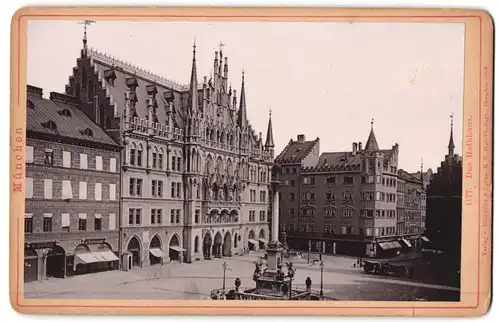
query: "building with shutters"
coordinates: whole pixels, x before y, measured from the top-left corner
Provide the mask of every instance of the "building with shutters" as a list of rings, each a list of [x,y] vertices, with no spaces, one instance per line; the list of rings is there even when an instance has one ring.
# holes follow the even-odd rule
[[[42,89],[28,85],[27,92],[26,196],[24,226],[25,242],[25,261],[24,278],[25,282],[51,277],[62,277],[118,268],[119,242],[120,158],[121,147],[96,124],[77,106],[74,97],[52,92],[49,99],[43,98]]]
[[[122,147],[121,168],[121,249],[123,268],[128,269],[172,261],[189,262],[239,254],[265,247],[269,237],[267,216],[270,184],[269,175],[274,156],[274,145],[270,117],[266,140],[252,128],[247,117],[244,76],[242,74],[240,98],[229,84],[227,59],[221,50],[215,53],[213,64],[213,75],[198,82],[196,63],[196,46],[193,46],[190,83],[182,85],[96,51],[88,48],[85,34],[81,52],[66,89],[66,94],[74,97],[83,111]]]
[[[416,177],[398,168],[399,145],[395,144],[391,149],[380,149],[375,136],[372,120],[372,127],[364,148],[362,143],[353,143],[350,151],[320,153],[319,138],[307,141],[304,135],[298,135],[296,140],[291,140],[282,152],[277,156],[276,161],[287,184],[280,187],[280,229],[285,232],[287,242],[290,248],[298,250],[371,257],[390,256],[406,251],[421,248],[421,237],[424,231],[425,215],[425,189],[422,178]]]

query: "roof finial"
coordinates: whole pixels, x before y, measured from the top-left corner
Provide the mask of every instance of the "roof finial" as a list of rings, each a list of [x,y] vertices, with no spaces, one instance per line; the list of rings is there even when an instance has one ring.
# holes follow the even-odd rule
[[[80,24],[84,24],[84,31],[83,44],[85,55],[87,52],[87,48],[88,50],[87,43],[87,26],[91,24],[96,22],[97,21],[89,20],[85,20],[81,22],[77,22]]]
[[[452,112],[450,116],[451,120],[451,126],[453,129],[453,114]]]
[[[371,120],[371,126],[373,130],[374,119],[373,117]]]
[[[193,60],[195,60],[196,50],[196,36],[194,37],[193,48]]]
[[[272,113],[272,108],[269,108],[269,117],[271,117]]]

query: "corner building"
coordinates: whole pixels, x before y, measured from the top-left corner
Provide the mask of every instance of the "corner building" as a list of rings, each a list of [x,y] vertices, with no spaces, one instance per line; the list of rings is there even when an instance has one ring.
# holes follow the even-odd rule
[[[270,235],[267,222],[270,168],[273,162],[274,152],[271,119],[265,143],[261,134],[257,135],[247,119],[244,74],[242,78],[240,96],[229,86],[227,57],[220,51],[215,53],[212,76],[203,78],[203,83],[198,83],[196,63],[196,46],[193,46],[190,85],[182,85],[88,48],[84,37],[84,47],[66,87],[66,93],[77,98],[86,114],[98,124],[122,146],[121,250],[123,266],[126,270],[136,266],[160,264],[167,260],[189,262],[239,254],[264,247]]]
[[[119,227],[118,223],[120,190],[120,146],[80,110],[73,97],[51,91],[49,100],[42,97],[42,89],[28,85],[27,94],[26,194],[24,227],[25,243],[24,281],[27,282],[52,277],[62,278],[66,276],[115,269],[119,267]]]
[[[406,237],[419,238],[423,231],[422,221],[426,217],[421,215],[414,217],[418,224],[418,230],[412,230],[411,234],[398,233],[397,201],[398,197],[398,182],[416,182],[419,188],[415,198],[419,211],[425,203],[425,191],[420,180],[398,169],[398,143],[390,149],[380,149],[376,140],[372,124],[372,128],[364,148],[361,142],[353,143],[351,151],[319,153],[319,137],[312,141],[307,141],[304,135],[298,135],[297,140],[290,140],[287,146],[276,158],[276,162],[281,168],[282,175],[288,184],[280,188],[280,227],[285,233],[287,242],[291,248],[306,251],[376,257],[393,255],[406,249],[412,249],[418,246],[411,243]],[[401,192],[403,200],[408,197],[406,190]],[[404,201],[402,207],[407,211]]]

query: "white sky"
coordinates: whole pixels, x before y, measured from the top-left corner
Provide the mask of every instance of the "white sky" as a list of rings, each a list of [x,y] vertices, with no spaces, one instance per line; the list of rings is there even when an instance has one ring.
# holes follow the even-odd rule
[[[230,79],[239,99],[241,84],[241,72],[244,67],[248,118],[256,132],[266,133],[269,108],[273,111],[273,125],[276,156],[296,134],[305,134],[307,139],[320,138],[320,152],[347,151],[351,149],[352,142],[366,142],[370,129],[370,120],[374,118],[374,129],[380,149],[390,149],[395,142],[400,144],[399,167],[411,172],[420,170],[420,159],[424,158],[424,169],[431,168],[435,171],[447,152],[450,128],[450,113],[454,114],[456,153],[461,153],[461,134],[463,109],[464,25],[449,23],[345,23],[179,22],[124,22],[98,21],[87,29],[89,46],[170,79],[187,84],[190,78],[193,40],[196,36],[198,81],[209,75],[213,65],[214,53],[221,41],[226,45],[222,50],[228,57]],[[46,97],[50,91],[63,92],[82,48],[83,26],[75,21],[52,21],[34,20],[28,22],[28,84],[43,88]]]

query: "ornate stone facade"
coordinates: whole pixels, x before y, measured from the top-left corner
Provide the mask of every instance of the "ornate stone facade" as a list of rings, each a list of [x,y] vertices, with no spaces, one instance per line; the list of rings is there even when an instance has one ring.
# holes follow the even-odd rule
[[[254,130],[247,119],[244,76],[242,76],[240,98],[238,103],[236,91],[229,86],[227,57],[223,56],[222,50],[215,53],[213,75],[205,77],[202,84],[198,83],[196,64],[196,45],[193,49],[190,85],[181,85],[109,56],[87,48],[85,43],[66,89],[66,93],[75,97],[86,113],[123,147],[121,180],[123,187],[121,214],[121,248],[124,255],[130,254],[131,267],[164,262],[157,257],[188,262],[219,256],[230,256],[263,247],[269,237],[267,219],[270,182],[270,168],[273,162],[274,146],[270,118],[266,142]]]

